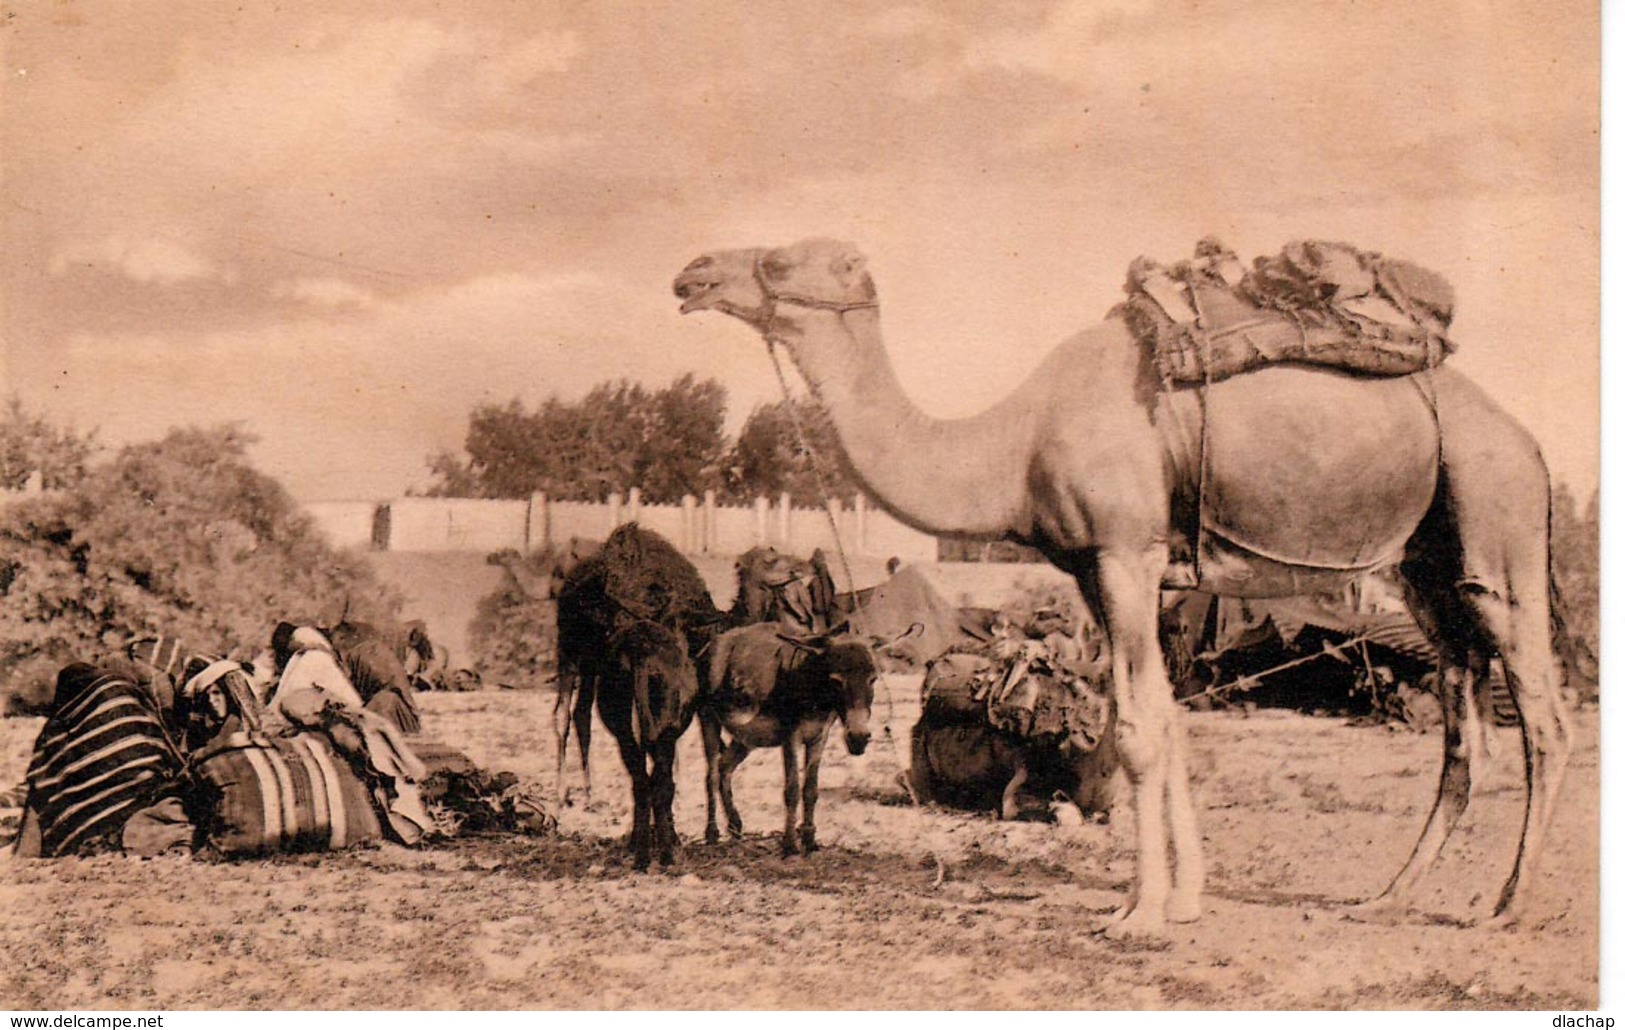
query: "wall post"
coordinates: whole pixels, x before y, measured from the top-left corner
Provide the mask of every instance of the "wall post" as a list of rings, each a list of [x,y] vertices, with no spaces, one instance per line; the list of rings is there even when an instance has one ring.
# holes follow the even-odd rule
[[[768,542],[768,517],[769,503],[766,497],[759,495],[754,501],[755,515],[755,546],[766,546]]]
[[[545,550],[551,545],[548,499],[544,492],[534,491],[530,496],[527,512],[526,531],[524,550],[528,553]]]

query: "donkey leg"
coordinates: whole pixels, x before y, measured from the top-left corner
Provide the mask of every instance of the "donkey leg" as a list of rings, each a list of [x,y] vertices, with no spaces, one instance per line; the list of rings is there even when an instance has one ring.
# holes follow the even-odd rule
[[[781,748],[784,768],[784,799],[786,812],[780,853],[787,858],[798,853],[796,833],[797,813],[801,795],[800,773],[801,759],[799,741],[793,732]]]
[[[829,730],[827,724],[823,731],[815,738],[807,743],[805,751],[805,769],[801,793],[802,801],[802,817],[800,829],[800,841],[802,852],[812,854],[819,847],[816,841],[815,810],[818,799],[818,779],[822,753],[828,740]]]
[[[751,749],[737,741],[731,741],[721,757],[719,776],[720,792],[729,834],[734,839],[741,839],[744,835],[742,820],[734,801],[732,786],[732,777],[734,772],[751,753]]]

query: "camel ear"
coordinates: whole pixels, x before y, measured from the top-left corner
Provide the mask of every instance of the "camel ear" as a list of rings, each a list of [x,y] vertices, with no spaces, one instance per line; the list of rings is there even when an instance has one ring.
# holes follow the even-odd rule
[[[758,266],[763,276],[770,281],[782,281],[789,273],[791,265],[778,251],[769,251],[761,257]]]

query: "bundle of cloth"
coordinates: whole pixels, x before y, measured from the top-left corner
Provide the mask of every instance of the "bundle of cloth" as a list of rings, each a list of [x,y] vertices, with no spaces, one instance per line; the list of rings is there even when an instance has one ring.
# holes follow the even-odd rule
[[[1129,269],[1121,311],[1131,331],[1152,354],[1159,378],[1166,384],[1211,383],[1273,363],[1311,364],[1369,375],[1407,375],[1437,366],[1456,349],[1447,336],[1454,312],[1454,292],[1444,277],[1419,265],[1333,241],[1306,240],[1288,243],[1279,254],[1260,258],[1247,270],[1233,251],[1211,237],[1198,242],[1193,258],[1167,267],[1141,256]]]
[[[141,836],[154,822],[171,823],[176,819],[179,786],[186,759],[164,723],[165,700],[155,691],[150,678],[130,662],[110,662],[100,666],[76,662],[59,670],[52,701],[53,711],[36,740],[26,777],[27,793],[16,852],[21,857],[46,857],[120,849],[146,854],[164,850],[163,842]]]

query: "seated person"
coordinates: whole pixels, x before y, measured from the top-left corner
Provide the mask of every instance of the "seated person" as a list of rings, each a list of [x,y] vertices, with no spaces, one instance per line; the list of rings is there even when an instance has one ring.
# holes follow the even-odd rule
[[[422,804],[417,785],[426,776],[426,768],[401,735],[399,725],[369,709],[347,675],[329,639],[315,627],[282,622],[273,633],[272,649],[282,673],[266,710],[268,716],[305,729],[323,731],[342,752],[363,764],[369,776],[386,784],[390,797],[386,813],[395,832],[406,843],[415,843],[434,826]]]

